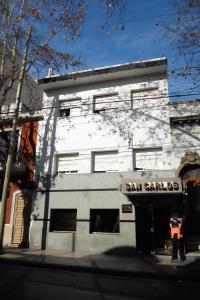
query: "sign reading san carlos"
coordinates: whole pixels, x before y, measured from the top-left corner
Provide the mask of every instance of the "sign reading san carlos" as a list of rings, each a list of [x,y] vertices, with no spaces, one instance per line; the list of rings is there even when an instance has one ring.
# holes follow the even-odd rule
[[[134,194],[153,193],[177,193],[182,192],[182,184],[180,178],[169,178],[167,179],[163,179],[148,181],[150,180],[144,181],[138,181],[130,180],[123,183],[121,187],[121,191],[125,194]]]

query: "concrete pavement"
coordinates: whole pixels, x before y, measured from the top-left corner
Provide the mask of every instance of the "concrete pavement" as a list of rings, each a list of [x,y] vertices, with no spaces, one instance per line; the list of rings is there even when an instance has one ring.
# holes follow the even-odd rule
[[[0,254],[0,263],[17,264],[35,267],[50,268],[82,272],[108,274],[124,276],[133,276],[149,278],[155,278],[171,280],[188,280],[192,281],[200,280],[200,251],[195,253],[186,253],[186,261],[182,262],[179,261],[171,263],[171,257],[166,255],[153,255],[147,256],[135,254],[111,253],[98,254],[70,252],[72,253],[63,253],[58,251],[36,250],[13,248],[4,248]]]

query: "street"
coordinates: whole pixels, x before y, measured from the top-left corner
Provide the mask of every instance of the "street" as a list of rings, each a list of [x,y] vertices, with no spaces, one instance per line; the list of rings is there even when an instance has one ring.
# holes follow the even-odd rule
[[[63,270],[48,269],[29,267],[23,267],[18,265],[0,264],[0,283],[1,299],[7,300],[16,299],[24,300],[25,299],[30,300],[35,299],[39,300],[52,299],[60,300],[65,299],[82,300],[87,299],[92,300],[139,299],[192,299],[196,299],[199,291],[199,282],[185,282],[177,280],[170,280],[168,281],[125,277],[87,273],[77,272],[71,272]]]

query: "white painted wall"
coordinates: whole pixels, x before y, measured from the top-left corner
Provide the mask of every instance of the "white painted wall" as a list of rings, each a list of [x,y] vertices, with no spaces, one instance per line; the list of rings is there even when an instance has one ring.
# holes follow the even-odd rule
[[[56,170],[56,155],[79,153],[79,173],[89,173],[92,169],[92,152],[97,151],[118,151],[118,171],[129,171],[133,170],[133,158],[132,149],[142,149],[160,147],[162,150],[160,164],[151,162],[151,168],[162,169],[171,169],[171,163],[168,159],[168,155],[167,151],[171,144],[169,117],[167,79],[154,75],[146,77],[130,78],[90,84],[79,86],[72,86],[67,88],[48,91],[44,95],[44,102],[43,106],[48,108],[44,112],[44,121],[40,122],[39,135],[39,140],[37,152],[39,171],[44,174],[55,174]],[[96,96],[102,96],[97,100],[101,99],[105,101],[106,96],[112,93],[117,93],[119,97],[113,96],[114,101],[120,101],[115,103],[115,108],[99,113],[93,113],[94,101]],[[59,115],[60,105],[69,107],[70,102],[72,107],[70,117],[62,118]],[[105,169],[113,170],[107,159],[105,161]],[[149,169],[149,163],[147,162],[146,168]]]
[[[43,219],[50,219],[50,212],[52,208],[77,208],[77,233],[61,233],[48,231],[49,222],[47,223],[46,242],[46,247],[50,249],[55,248],[71,252],[74,245],[76,251],[104,251],[118,246],[130,246],[135,247],[136,243],[135,228],[135,210],[130,214],[123,214],[121,208],[123,204],[130,204],[129,199],[117,190],[123,178],[147,179],[152,178],[174,177],[175,171],[186,151],[200,151],[199,147],[200,135],[199,125],[180,127],[170,126],[170,117],[176,117],[182,115],[199,114],[199,105],[197,110],[195,102],[190,108],[190,103],[170,104],[168,97],[167,79],[163,76],[152,74],[147,77],[137,77],[117,79],[95,83],[78,85],[75,80],[73,85],[60,88],[56,88],[46,91],[43,104],[44,110],[44,120],[40,122],[37,149],[37,172],[45,177],[39,177],[40,182],[33,208],[33,224],[31,230],[32,246],[40,248],[42,239]],[[95,235],[89,233],[90,209],[107,208],[120,209],[120,234],[114,235]],[[60,161],[65,155],[71,170],[78,168],[79,173],[89,173],[68,175],[60,174],[48,180],[46,174],[55,175]],[[105,101],[105,94],[112,94],[115,102],[113,106],[109,96],[108,110],[100,113],[94,113],[94,100],[98,99],[98,110],[100,100]],[[101,170],[118,171],[105,174],[90,174],[94,169],[92,163],[96,154]],[[61,118],[59,112],[60,107],[72,107],[70,117]],[[101,151],[106,151],[109,156],[103,160],[99,158]],[[142,166],[147,172],[130,172]],[[70,159],[74,156],[74,162]]]
[[[174,168],[178,168],[182,157],[184,156],[186,151],[191,151],[195,152],[200,153],[200,122],[196,121],[192,123],[189,120],[188,123],[179,124],[172,126],[171,132],[172,138],[173,159],[174,163]],[[200,100],[194,100],[192,101],[184,101],[171,104],[170,109],[170,113],[171,117],[199,116],[200,112]]]

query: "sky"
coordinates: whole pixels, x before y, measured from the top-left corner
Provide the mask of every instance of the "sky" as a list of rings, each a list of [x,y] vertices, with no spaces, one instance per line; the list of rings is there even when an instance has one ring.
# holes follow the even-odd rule
[[[108,31],[105,21],[103,11],[98,4],[94,0],[94,4],[90,4],[87,9],[87,17],[81,29],[79,38],[69,43],[67,47],[73,53],[81,60],[82,64],[79,69],[88,69],[120,64],[149,59],[157,58],[165,56],[168,60],[169,88],[169,92],[173,99],[179,99],[180,96],[174,97],[174,95],[181,95],[181,99],[190,98],[197,98],[197,95],[191,95],[199,92],[191,90],[191,83],[189,78],[175,78],[170,71],[183,66],[184,62],[177,53],[175,37],[169,37],[164,24],[173,23],[175,17],[175,13],[170,4],[170,0],[128,0],[127,12],[119,22],[120,26],[117,30]],[[67,73],[75,69],[62,70],[62,73]],[[113,19],[114,25],[118,19],[116,15]],[[97,29],[104,24],[104,30]],[[184,93],[188,96],[183,97]]]

